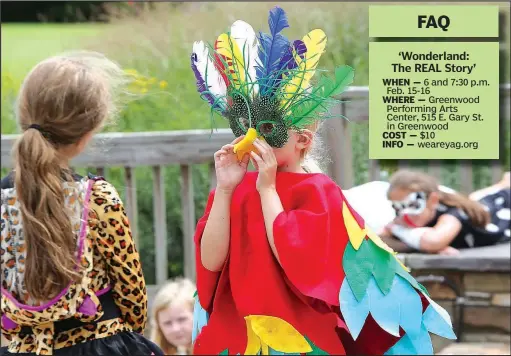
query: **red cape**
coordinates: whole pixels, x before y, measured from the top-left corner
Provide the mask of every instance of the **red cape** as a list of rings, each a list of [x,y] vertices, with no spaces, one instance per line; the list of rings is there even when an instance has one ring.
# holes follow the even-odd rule
[[[247,343],[247,332],[244,317],[250,315],[265,315],[278,317],[288,322],[321,349],[330,354],[384,354],[398,339],[384,331],[369,317],[356,342],[350,336],[339,312],[339,292],[344,276],[342,259],[348,238],[342,215],[342,204],[345,200],[341,190],[330,178],[323,174],[277,173],[276,187],[284,209],[274,222],[274,236],[282,267],[276,260],[268,243],[259,194],[256,189],[257,172],[248,172],[233,194],[231,206],[231,235],[229,254],[221,272],[210,272],[200,262],[200,242],[214,198],[214,191],[210,194],[204,216],[199,220],[195,235],[198,296],[202,306],[210,315],[209,321],[197,338],[194,347],[194,354],[218,354],[228,348],[229,354],[244,354]]]

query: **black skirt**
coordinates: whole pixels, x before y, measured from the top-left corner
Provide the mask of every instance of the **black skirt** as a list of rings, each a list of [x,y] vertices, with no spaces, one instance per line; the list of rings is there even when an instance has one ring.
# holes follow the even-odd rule
[[[57,356],[75,356],[98,355],[96,356],[139,355],[149,356],[151,355],[160,356],[164,355],[163,351],[155,344],[139,333],[126,331],[109,336],[80,343],[69,347],[53,350],[53,354]],[[103,308],[104,314],[96,323],[101,321],[114,319],[120,317],[121,313],[114,301],[111,290],[98,298]],[[84,326],[85,323],[77,319],[68,319],[54,323],[55,327],[56,339],[59,332],[70,330],[77,327]],[[14,354],[7,351],[7,346],[0,348],[0,356],[13,355],[35,355],[35,353],[18,353]],[[30,328],[24,327],[22,333],[32,333]]]
[[[132,332],[122,332],[115,335],[89,341],[65,348],[54,350],[53,354],[56,356],[104,356],[139,355],[149,356],[151,355],[160,356],[164,355],[163,351],[155,344],[140,334]],[[19,353],[13,354],[8,352],[6,347],[0,348],[0,356],[15,355],[35,355],[35,353]]]

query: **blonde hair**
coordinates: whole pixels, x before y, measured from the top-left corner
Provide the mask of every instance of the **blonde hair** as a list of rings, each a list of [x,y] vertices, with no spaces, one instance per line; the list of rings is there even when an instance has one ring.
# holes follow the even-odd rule
[[[159,312],[173,305],[188,305],[193,313],[194,303],[194,295],[196,288],[193,282],[188,279],[182,278],[176,278],[163,286],[157,293],[153,302],[151,313],[151,332],[150,339],[161,348],[166,355],[173,355],[177,353],[177,347],[169,343],[164,336],[159,326],[158,316]],[[192,347],[191,343],[187,349],[187,353],[191,355]]]
[[[395,189],[398,188],[410,190],[415,192],[422,191],[428,196],[435,191],[439,196],[439,201],[443,204],[461,209],[465,212],[470,219],[476,226],[483,227],[487,225],[490,221],[490,217],[488,212],[483,207],[480,203],[471,200],[463,195],[456,193],[450,193],[439,190],[439,184],[435,178],[422,172],[407,170],[400,170],[392,175],[390,179],[390,184],[387,195],[389,197],[390,192]]]
[[[26,77],[20,90],[17,105],[17,119],[22,133],[13,147],[14,171],[14,183],[19,201],[27,250],[25,281],[27,289],[32,298],[43,300],[51,299],[71,282],[79,278],[79,267],[75,260],[75,237],[64,205],[63,180],[72,181],[62,149],[72,148],[86,135],[101,127],[105,121],[116,110],[113,77],[118,75],[122,76],[122,70],[115,64],[99,53],[82,52],[52,57],[37,64]]]
[[[312,135],[312,141],[310,146],[305,149],[301,151],[301,167],[308,173],[324,173],[320,167],[317,162],[321,145],[321,141],[318,132],[320,125],[319,119],[306,127],[305,131],[309,131]]]

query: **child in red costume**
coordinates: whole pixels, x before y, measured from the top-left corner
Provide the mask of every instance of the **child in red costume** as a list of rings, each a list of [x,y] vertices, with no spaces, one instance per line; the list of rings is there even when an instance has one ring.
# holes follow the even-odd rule
[[[335,182],[322,173],[312,173],[303,162],[314,139],[317,121],[308,117],[302,121],[296,119],[317,102],[317,92],[308,85],[293,93],[313,99],[305,109],[298,104],[287,103],[291,79],[314,69],[317,63],[306,62],[310,54],[322,53],[326,39],[315,29],[300,41],[294,41],[291,59],[296,62],[296,67],[284,66],[287,74],[280,76],[277,68],[271,65],[279,60],[270,60],[281,29],[288,26],[283,9],[275,8],[270,11],[270,35],[261,34],[257,69],[251,72],[249,48],[253,42],[251,26],[241,21],[236,21],[229,33],[221,35],[217,41],[211,67],[207,76],[201,65],[209,61],[208,50],[196,42],[191,59],[201,96],[228,119],[237,138],[214,154],[217,186],[210,194],[204,215],[198,223],[195,235],[197,278],[197,291],[194,315],[194,354],[415,354],[432,353],[429,331],[454,339],[448,314],[430,299],[423,287],[412,278],[390,249],[366,226],[362,218],[352,209]],[[350,67],[339,67],[333,81],[323,80],[319,86],[322,92],[337,94],[353,81],[353,73]],[[244,85],[235,63],[242,52],[244,77],[256,76],[258,88],[247,78]],[[258,171],[246,172],[250,158]],[[227,89],[222,96],[220,82]],[[230,43],[228,51],[222,43]],[[272,49],[266,48],[273,41]]]

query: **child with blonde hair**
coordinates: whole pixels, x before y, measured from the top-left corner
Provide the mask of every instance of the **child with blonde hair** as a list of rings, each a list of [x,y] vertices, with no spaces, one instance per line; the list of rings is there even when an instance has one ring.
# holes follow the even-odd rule
[[[280,32],[289,25],[283,8],[275,7],[270,12],[268,22],[271,34],[257,33],[246,22],[238,20],[209,47],[200,41],[194,44],[191,62],[202,98],[227,119],[236,139],[214,153],[216,187],[209,195],[204,214],[198,222],[194,238],[196,249],[197,289],[194,323],[194,354],[280,354],[427,354],[433,351],[429,332],[455,339],[448,313],[432,300],[424,289],[349,204],[338,185],[323,173],[316,173],[307,166],[307,153],[315,138],[315,124],[329,117],[326,110],[353,80],[353,69],[347,66],[336,67],[334,78],[325,75],[313,86],[311,80],[327,40],[322,29],[312,30],[300,40],[290,42]],[[247,172],[250,158],[256,167],[256,172]]]
[[[190,280],[182,278],[177,278],[164,285],[158,292],[155,297],[152,305],[151,322],[151,340],[161,348],[166,355],[190,355],[192,352],[192,334],[193,314],[195,286]]]
[[[124,82],[124,74],[120,67],[99,53],[83,52],[49,58],[36,65],[23,81],[17,104],[17,120],[22,131],[13,148],[14,170],[1,181],[1,217],[0,258],[2,275],[1,292],[1,332],[10,343],[0,352],[10,355],[20,353],[26,355],[124,355],[128,354],[161,355],[161,350],[142,335],[147,319],[147,305],[146,286],[141,264],[121,198],[115,187],[102,178],[91,175],[82,178],[71,170],[69,162],[83,151],[93,136],[117,110],[117,94]]]

